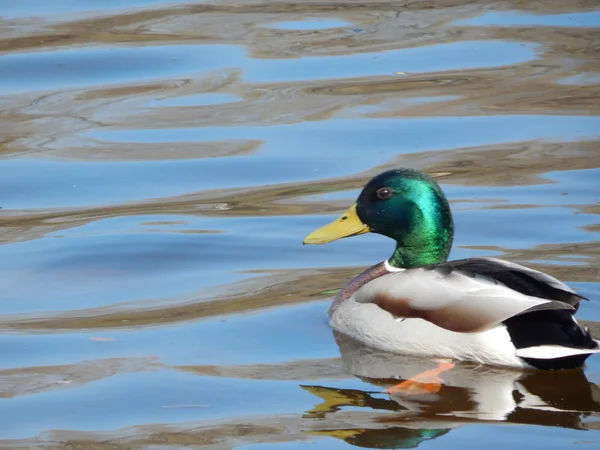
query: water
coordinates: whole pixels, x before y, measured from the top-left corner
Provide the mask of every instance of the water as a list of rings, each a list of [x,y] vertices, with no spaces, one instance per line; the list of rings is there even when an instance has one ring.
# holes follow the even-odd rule
[[[0,447],[5,448],[237,448],[245,450],[315,448],[481,448],[566,448],[598,445],[600,425],[600,356],[592,357],[584,371],[527,373],[461,364],[443,377],[445,384],[437,395],[407,398],[382,393],[392,378],[407,378],[432,367],[431,361],[378,353],[332,333],[324,315],[333,295],[350,277],[391,253],[391,243],[381,236],[367,235],[322,246],[301,246],[302,237],[346,209],[369,176],[397,165],[418,168],[436,176],[451,200],[457,229],[452,258],[493,255],[541,269],[564,280],[594,301],[583,303],[578,316],[600,337],[599,227],[600,127],[598,92],[600,69],[595,53],[600,11],[588,2],[498,2],[394,2],[256,3],[237,0],[179,2],[157,0],[22,2],[0,0],[0,131]]]
[[[316,19],[306,18],[308,19],[294,21],[280,22],[268,25],[269,28],[273,28],[285,30],[322,30],[332,28],[349,27],[353,23],[342,20],[333,18],[331,19]]]

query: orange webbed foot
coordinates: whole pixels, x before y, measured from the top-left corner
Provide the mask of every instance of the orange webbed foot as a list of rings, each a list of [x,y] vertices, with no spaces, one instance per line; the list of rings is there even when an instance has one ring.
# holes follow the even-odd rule
[[[391,387],[386,389],[385,392],[389,394],[401,393],[405,395],[417,395],[438,393],[441,388],[443,382],[439,377],[439,375],[455,367],[454,363],[448,361],[440,362],[436,368],[423,372],[411,378]]]

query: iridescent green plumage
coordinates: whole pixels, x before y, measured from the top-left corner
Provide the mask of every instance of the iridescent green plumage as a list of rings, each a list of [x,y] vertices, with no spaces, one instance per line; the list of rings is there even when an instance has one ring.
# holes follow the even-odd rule
[[[420,172],[407,169],[399,169],[385,172],[373,178],[364,188],[357,201],[356,211],[361,221],[370,226],[371,231],[394,239],[397,244],[394,254],[388,261],[393,267],[408,268],[445,262],[450,252],[453,238],[453,222],[448,202],[439,185],[430,177]],[[377,194],[383,189],[387,189],[391,192],[389,198],[382,198]]]

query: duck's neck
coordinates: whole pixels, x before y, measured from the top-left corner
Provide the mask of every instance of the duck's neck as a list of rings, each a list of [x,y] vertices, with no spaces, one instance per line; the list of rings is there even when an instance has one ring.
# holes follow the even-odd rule
[[[395,268],[403,268],[405,269],[429,265],[442,263],[447,261],[451,247],[452,239],[451,235],[446,238],[432,240],[422,245],[412,245],[405,243],[397,242],[395,250],[392,256],[387,261],[389,265]]]
[[[397,269],[409,269],[415,267],[419,267],[426,266],[430,264],[438,264],[447,260],[433,253],[424,253],[416,252],[412,250],[397,246],[393,254],[388,261],[389,265]]]

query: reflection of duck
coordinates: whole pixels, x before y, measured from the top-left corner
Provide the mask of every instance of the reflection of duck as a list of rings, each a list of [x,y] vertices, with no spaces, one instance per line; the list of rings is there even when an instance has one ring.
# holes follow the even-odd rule
[[[409,449],[418,447],[422,442],[437,438],[449,432],[451,430],[446,428],[438,429],[424,429],[405,427],[390,427],[381,429],[366,429],[362,428],[338,430],[314,431],[311,434],[338,438],[356,447],[384,449]]]
[[[319,244],[371,231],[396,239],[396,248],[390,259],[372,267],[349,282],[338,295],[329,312],[331,325],[337,330],[376,348],[402,354],[429,355],[501,366],[553,369],[580,367],[590,354],[600,352],[598,342],[593,339],[586,327],[580,326],[573,317],[581,297],[566,285],[551,276],[520,265],[493,258],[473,258],[447,262],[453,239],[453,220],[447,200],[441,189],[433,179],[417,171],[401,169],[382,173],[369,181],[360,194],[356,203],[337,220],[307,236],[304,243]],[[454,366],[447,362],[437,369],[437,374]]]
[[[381,413],[381,418],[373,420],[374,428],[353,428],[318,430],[316,434],[333,436],[360,447],[383,448],[414,448],[425,440],[437,438],[454,428],[471,423],[507,423],[541,425],[578,429],[587,429],[584,418],[593,413],[600,413],[600,388],[588,381],[581,369],[561,371],[525,371],[461,362],[451,371],[445,374],[441,388],[436,394],[408,395],[401,391],[388,396],[382,393],[317,386],[302,386],[306,390],[322,399],[322,403],[306,413],[306,417],[330,418],[349,407],[367,408]],[[345,368],[355,375],[377,385],[386,385],[394,382],[392,378],[408,379],[432,366],[432,362],[413,356],[405,356],[374,350],[355,340],[336,333],[336,338]],[[387,428],[380,428],[383,422]]]

